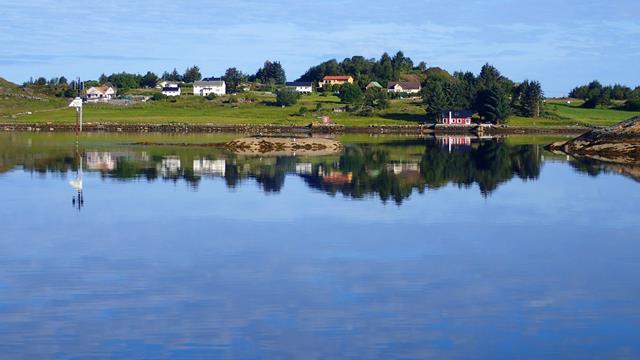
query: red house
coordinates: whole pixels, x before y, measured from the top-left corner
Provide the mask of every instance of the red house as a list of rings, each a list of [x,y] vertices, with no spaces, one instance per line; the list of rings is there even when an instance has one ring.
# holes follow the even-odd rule
[[[448,111],[443,111],[440,116],[439,123],[447,125],[471,125],[472,118],[473,112],[466,110],[450,110]]]

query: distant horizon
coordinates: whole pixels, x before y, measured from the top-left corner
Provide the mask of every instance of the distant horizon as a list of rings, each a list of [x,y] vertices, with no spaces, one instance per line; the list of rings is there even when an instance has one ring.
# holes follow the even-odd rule
[[[514,81],[539,80],[547,97],[565,96],[573,87],[597,80],[604,84],[621,84],[633,87],[640,85],[640,73],[636,65],[640,59],[640,24],[634,18],[640,11],[640,5],[630,0],[604,5],[599,2],[569,0],[560,5],[549,0],[511,5],[507,0],[495,0],[470,3],[462,1],[411,1],[393,8],[376,1],[353,0],[317,5],[287,1],[265,4],[251,0],[222,3],[217,1],[168,3],[155,7],[139,4],[86,3],[74,0],[62,6],[58,2],[46,0],[28,2],[7,0],[0,18],[0,46],[4,50],[0,58],[0,76],[18,84],[41,76],[48,79],[61,76],[94,80],[101,75],[120,72],[143,73],[151,71],[159,75],[174,68],[181,72],[188,66],[199,65],[203,77],[220,77],[229,66],[253,74],[266,60],[281,61],[289,81],[295,80],[310,67],[331,59],[341,60],[357,55],[378,59],[384,51],[392,55],[401,50],[416,63],[424,60],[429,67],[440,67],[448,71],[470,71],[477,74],[483,64],[490,63]],[[441,14],[455,14],[453,22]]]

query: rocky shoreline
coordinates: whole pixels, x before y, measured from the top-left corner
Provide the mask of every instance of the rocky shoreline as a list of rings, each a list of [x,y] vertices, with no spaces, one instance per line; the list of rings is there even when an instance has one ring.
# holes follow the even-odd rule
[[[595,129],[584,134],[572,140],[552,144],[548,146],[549,150],[556,152],[564,153],[579,158],[586,158],[613,163],[622,164],[640,164],[640,117],[636,117],[622,122],[611,127],[600,129]]]
[[[306,133],[319,134],[339,134],[343,133],[364,134],[413,134],[417,135],[426,134],[457,134],[461,135],[472,134],[495,135],[523,134],[576,135],[582,134],[592,129],[584,127],[521,127],[499,126],[475,126],[467,127],[434,125],[430,124],[420,125],[381,125],[359,126],[329,125],[245,125],[241,124],[233,125],[211,124],[124,124],[106,123],[102,124],[86,123],[83,127],[83,132],[140,133],[227,133],[250,134],[302,134]],[[77,128],[72,124],[54,124],[50,123],[36,124],[0,123],[0,131],[47,132],[74,132]]]

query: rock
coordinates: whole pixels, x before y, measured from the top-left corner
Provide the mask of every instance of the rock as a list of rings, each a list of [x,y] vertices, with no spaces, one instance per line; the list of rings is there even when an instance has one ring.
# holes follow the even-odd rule
[[[610,127],[601,129],[596,129],[588,132],[570,141],[554,143],[548,146],[548,149],[555,152],[561,152],[576,157],[583,157],[603,161],[622,164],[635,164],[640,163],[640,117],[635,117]]]

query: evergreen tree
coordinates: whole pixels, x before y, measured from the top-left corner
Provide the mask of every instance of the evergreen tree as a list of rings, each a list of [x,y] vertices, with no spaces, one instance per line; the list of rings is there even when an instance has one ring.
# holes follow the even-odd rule
[[[157,83],[158,79],[158,76],[152,72],[149,71],[141,78],[140,83],[140,87],[149,88],[155,87]]]
[[[201,76],[200,70],[198,66],[194,65],[193,67],[187,67],[183,76],[182,79],[184,82],[191,83],[198,81],[202,79],[202,74]]]
[[[429,80],[425,85],[423,92],[423,101],[427,114],[428,119],[434,121],[440,116],[442,112],[449,110],[451,107],[450,97],[446,94],[444,82],[436,80]]]

